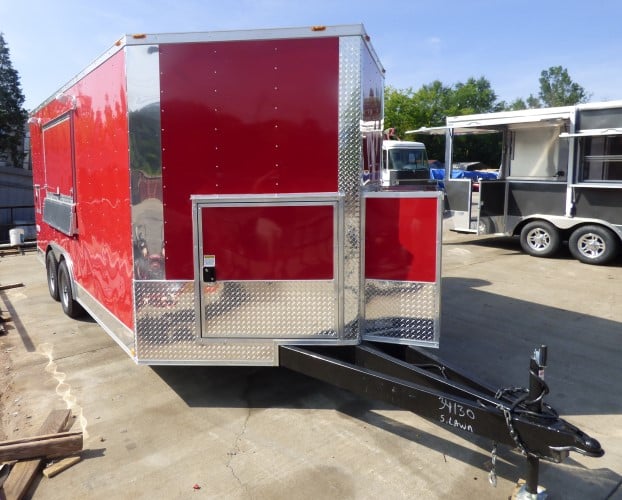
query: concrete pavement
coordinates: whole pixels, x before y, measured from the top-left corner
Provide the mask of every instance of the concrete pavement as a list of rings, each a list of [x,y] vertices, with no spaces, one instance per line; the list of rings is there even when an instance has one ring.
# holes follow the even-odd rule
[[[0,284],[23,282],[25,286],[0,292],[0,307],[14,318],[7,335],[0,337],[0,368],[2,428],[7,439],[33,435],[52,408],[72,407],[78,429],[81,419],[88,434],[82,461],[53,479],[40,478],[31,491],[34,499],[99,498],[368,499],[459,499],[463,498],[508,499],[517,480],[524,476],[524,460],[517,452],[501,447],[497,461],[498,487],[488,484],[491,443],[479,438],[471,440],[394,407],[362,399],[328,385],[276,368],[136,366],[95,322],[69,320],[48,296],[44,268],[33,253],[0,257]],[[500,387],[526,385],[529,357],[534,347],[543,343],[549,345],[549,366],[545,375],[552,391],[546,400],[565,418],[599,440],[607,454],[598,460],[574,454],[563,465],[541,464],[541,482],[556,499],[622,499],[622,394],[620,382],[622,351],[622,260],[608,267],[591,267],[572,260],[566,252],[554,259],[537,259],[521,254],[517,240],[476,237],[444,233],[441,357]]]

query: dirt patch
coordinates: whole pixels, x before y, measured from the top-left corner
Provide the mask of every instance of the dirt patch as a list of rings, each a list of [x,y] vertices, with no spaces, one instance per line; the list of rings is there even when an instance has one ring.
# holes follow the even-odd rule
[[[12,402],[15,398],[13,387],[13,379],[12,362],[10,354],[10,347],[5,340],[8,333],[0,337],[0,387],[2,387],[2,391],[0,394],[0,415],[2,416],[0,422],[0,439],[4,440],[8,439],[8,430],[11,418]]]

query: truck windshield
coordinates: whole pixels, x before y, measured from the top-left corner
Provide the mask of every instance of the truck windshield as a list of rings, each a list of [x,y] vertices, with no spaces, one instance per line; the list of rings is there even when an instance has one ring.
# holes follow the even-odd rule
[[[391,170],[411,170],[428,169],[428,161],[427,154],[425,149],[390,149],[388,152],[388,168]]]

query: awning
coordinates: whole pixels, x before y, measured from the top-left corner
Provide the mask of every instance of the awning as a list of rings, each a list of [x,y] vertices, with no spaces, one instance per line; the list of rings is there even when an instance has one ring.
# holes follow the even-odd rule
[[[452,129],[454,136],[464,135],[483,134],[499,133],[500,130],[475,127],[454,127],[440,126],[438,127],[422,127],[418,129],[404,132],[407,134],[416,134],[439,135],[445,135],[448,129]]]
[[[622,135],[622,128],[610,128],[608,129],[597,129],[583,130],[576,133],[564,133],[560,134],[560,138],[588,137]]]

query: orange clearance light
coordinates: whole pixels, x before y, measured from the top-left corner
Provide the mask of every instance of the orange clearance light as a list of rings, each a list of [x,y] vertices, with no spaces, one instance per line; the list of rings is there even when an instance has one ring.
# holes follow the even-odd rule
[[[146,38],[146,34],[142,33],[138,33],[140,34],[134,34],[131,36],[135,39],[142,39]]]
[[[326,30],[326,26],[318,25],[317,26],[313,26],[311,27],[311,31],[324,31]]]

